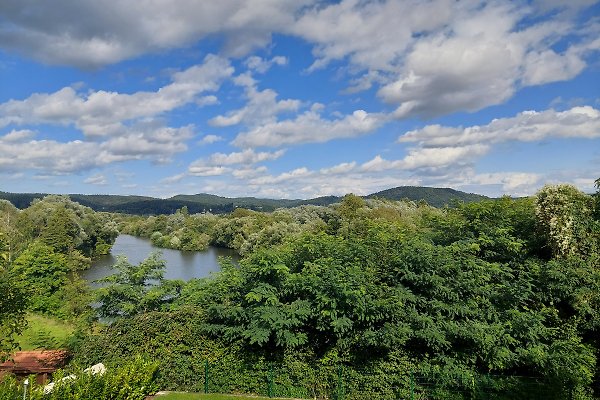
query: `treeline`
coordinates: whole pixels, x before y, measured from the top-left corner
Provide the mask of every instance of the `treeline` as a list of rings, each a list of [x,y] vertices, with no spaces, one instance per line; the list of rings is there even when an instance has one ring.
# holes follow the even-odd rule
[[[345,380],[345,398],[406,398],[416,391],[431,398],[460,399],[486,398],[503,399],[590,399],[599,396],[598,358],[600,351],[600,200],[568,185],[546,186],[535,197],[520,199],[503,198],[439,209],[408,202],[368,201],[348,194],[339,205],[328,207],[303,207],[266,214],[240,210],[226,217],[188,215],[183,209],[176,216],[126,221],[125,225],[141,234],[182,241],[182,227],[206,236],[206,241],[231,247],[245,254],[238,267],[225,263],[217,275],[176,285],[161,278],[162,263],[156,258],[144,262],[145,279],[137,273],[137,286],[131,278],[137,269],[124,263],[102,292],[100,310],[115,323],[88,337],[77,356],[86,363],[152,354],[159,362],[157,380],[164,389],[200,390],[205,360],[212,365],[214,391],[265,393],[265,377],[274,364],[277,369],[279,395],[307,397],[333,397],[336,381]],[[413,376],[426,377],[436,391]]]
[[[143,196],[97,195],[69,194],[70,199],[80,204],[102,212],[116,212],[125,214],[146,215],[172,214],[185,206],[191,214],[199,213],[224,214],[232,212],[237,208],[241,208],[265,212],[270,212],[280,208],[289,208],[307,205],[327,206],[341,201],[341,197],[335,196],[327,196],[310,199],[268,199],[249,197],[230,198],[207,194],[177,195],[167,199],[161,199]],[[423,201],[434,207],[441,207],[457,202],[471,202],[483,200],[485,196],[462,192],[447,188],[437,188],[405,186],[386,190],[368,195],[364,198],[378,198],[390,200],[400,200]],[[27,208],[35,199],[42,199],[48,195],[40,193],[14,193],[0,192],[0,199],[8,200],[19,209]]]
[[[20,210],[6,200],[0,200],[0,358],[14,347],[14,336],[24,329],[26,312],[49,315],[63,319],[75,320],[90,315],[92,298],[87,283],[78,277],[78,272],[89,267],[93,257],[109,253],[118,234],[117,225],[110,215],[95,212],[91,209],[74,202],[63,196],[48,196],[40,200],[35,200],[25,210]]]
[[[147,217],[135,216],[115,216],[122,233],[151,239],[155,246],[182,250],[203,251],[210,245],[234,249],[241,255],[251,253],[255,248],[278,244],[305,231],[315,232],[324,229],[329,225],[334,227],[341,222],[335,207],[301,206],[294,208],[277,210],[271,213],[266,213],[239,208],[227,215],[201,214],[190,214],[187,208],[183,207],[174,214]],[[406,205],[399,203],[387,202],[391,207],[408,209]],[[384,204],[380,201],[369,201],[374,204]]]

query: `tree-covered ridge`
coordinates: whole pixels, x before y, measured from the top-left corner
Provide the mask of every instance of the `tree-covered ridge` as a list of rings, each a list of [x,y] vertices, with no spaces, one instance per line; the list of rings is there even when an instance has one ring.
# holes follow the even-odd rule
[[[202,193],[191,195],[177,195],[167,199],[160,199],[142,196],[96,195],[69,194],[70,199],[80,204],[91,208],[96,211],[115,212],[140,215],[149,215],[172,214],[183,207],[187,207],[190,213],[198,213],[209,212],[215,214],[229,213],[238,208],[242,208],[268,212],[273,211],[278,208],[289,208],[304,205],[312,205],[325,206],[340,202],[343,197],[335,196],[327,196],[310,199],[268,199],[248,197],[231,198]],[[442,207],[456,201],[469,202],[484,200],[485,196],[462,192],[446,188],[435,188],[406,186],[386,190],[365,196],[365,198],[372,198],[376,197],[391,200],[399,200],[424,201],[428,204],[435,207]],[[10,200],[19,209],[27,208],[33,200],[44,198],[46,194],[25,194],[0,192],[0,199]]]
[[[381,198],[391,200],[401,200],[406,199],[414,201],[422,200],[434,207],[441,207],[452,204],[454,202],[466,202],[464,203],[476,202],[488,199],[486,196],[464,192],[449,188],[440,188],[411,186],[403,186],[385,190],[368,195],[367,198]]]

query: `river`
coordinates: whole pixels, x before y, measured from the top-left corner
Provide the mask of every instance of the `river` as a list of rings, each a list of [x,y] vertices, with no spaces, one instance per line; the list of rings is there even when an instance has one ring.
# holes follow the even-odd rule
[[[150,240],[128,235],[119,235],[112,248],[111,254],[100,257],[92,262],[92,266],[87,270],[81,272],[81,276],[89,282],[103,278],[115,272],[109,267],[115,264],[118,255],[125,255],[131,264],[137,265],[155,251],[162,251],[162,259],[166,261],[165,279],[180,279],[185,281],[195,278],[206,277],[212,272],[219,271],[218,257],[231,257],[235,262],[240,258],[234,250],[213,247],[209,247],[206,251],[201,252],[185,251],[159,248],[153,245]]]

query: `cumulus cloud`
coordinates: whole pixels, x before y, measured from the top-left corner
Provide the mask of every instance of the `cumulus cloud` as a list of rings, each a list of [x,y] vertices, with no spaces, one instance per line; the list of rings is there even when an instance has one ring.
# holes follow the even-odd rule
[[[256,152],[251,149],[247,149],[240,152],[233,152],[228,154],[220,153],[216,153],[210,156],[208,160],[208,164],[213,165],[228,165],[241,164],[248,165],[270,160],[275,160],[281,157],[285,152],[284,148],[275,152]]]
[[[166,184],[171,184],[179,182],[187,176],[187,174],[185,173],[181,173],[176,175],[171,176],[161,179],[161,181],[159,182]]]
[[[600,137],[600,110],[590,106],[579,106],[563,111],[548,110],[542,111],[525,111],[512,118],[505,118],[495,119],[487,125],[466,127],[448,127],[437,125],[429,125],[417,130],[410,131],[399,137],[398,142],[415,142],[425,147],[438,147],[467,146],[481,144],[490,144],[508,141],[538,141],[549,137],[564,138],[586,138],[591,139]]]
[[[119,0],[40,3],[32,0],[5,0],[0,6],[3,23],[0,27],[0,47],[11,49],[46,62],[83,66],[96,66],[108,64],[149,52],[191,45],[208,36],[224,37],[223,52],[228,55],[245,56],[251,50],[268,45],[274,33],[291,35],[302,38],[312,45],[315,58],[310,70],[322,67],[335,60],[348,61],[349,67],[345,70],[353,75],[348,91],[353,92],[379,85],[378,97],[396,107],[396,118],[419,116],[428,118],[457,111],[473,111],[504,102],[522,87],[570,79],[580,73],[587,65],[586,53],[598,50],[600,42],[589,27],[595,23],[588,17],[583,27],[578,13],[594,2],[586,0],[564,2],[553,0],[537,0],[529,4],[508,1],[482,2],[457,2],[449,0],[402,0],[321,2],[314,0],[227,0],[215,2],[140,0],[134,5]],[[282,55],[267,59],[253,55],[245,59],[245,65],[254,72],[264,73],[272,66],[288,63]],[[212,120],[218,127],[239,124],[245,113],[241,111]],[[209,97],[195,100],[212,104],[216,99]],[[179,96],[168,99],[175,102]]]
[[[184,127],[176,128],[166,127],[159,124],[154,126],[152,123],[146,123],[124,130],[123,134],[112,138],[100,144],[100,148],[109,152],[115,155],[123,156],[132,159],[150,158],[159,162],[167,162],[172,155],[187,150],[186,140],[190,139],[194,135],[193,130],[193,126],[189,125]]]
[[[210,176],[218,176],[223,175],[231,171],[229,168],[218,166],[208,166],[201,163],[192,163],[188,169],[188,174],[194,176],[199,176],[203,177]]]
[[[32,138],[35,136],[35,132],[34,132],[30,130],[13,130],[8,133],[4,135],[0,138],[1,141],[6,142],[21,142]]]
[[[96,144],[80,141],[73,141],[64,143],[51,140],[34,140],[19,142],[9,142],[0,140],[0,172],[11,172],[31,169],[53,174],[66,174],[106,165],[112,162],[123,161],[128,157],[114,155],[104,150],[99,150]]]
[[[344,0],[314,8],[302,15],[294,25],[288,28],[295,34],[317,44],[313,52],[317,58],[311,69],[323,67],[333,60],[338,60],[348,57],[353,64],[365,69],[392,71],[412,44],[414,33],[426,34],[444,26],[452,16],[452,4],[449,0],[433,1],[393,1],[361,2],[353,0]]]
[[[34,140],[32,131],[12,131],[8,134],[0,137],[0,171],[11,171],[32,169],[40,170],[53,174],[67,174],[91,169],[122,161],[146,159],[157,162],[166,162],[176,153],[187,150],[185,141],[193,136],[193,126],[188,126],[177,128],[163,127],[160,122],[147,121],[124,129],[122,135],[113,137],[100,143],[77,140],[63,142],[52,140]]]
[[[172,48],[187,46],[210,35],[220,35],[225,39],[224,50],[227,54],[239,56],[270,43],[272,33],[294,23],[294,13],[305,5],[307,1],[287,0],[226,0],[215,2],[200,2],[192,0],[166,1],[141,0],[134,3],[118,0],[94,1],[90,0],[72,1],[61,0],[50,3],[31,0],[5,0],[0,3],[0,14],[4,22],[0,27],[0,46],[51,64],[65,64],[88,68],[93,68],[113,63],[142,54]]]
[[[218,89],[222,81],[233,73],[233,69],[227,60],[210,54],[205,58],[204,63],[173,74],[171,83],[154,92],[138,92],[130,94],[102,91],[95,91],[88,93],[78,93],[71,87],[65,87],[53,93],[36,93],[24,100],[13,100],[0,104],[0,127],[12,124],[16,125],[29,124],[73,124],[87,136],[94,137],[114,135],[122,130],[124,122],[141,118],[154,117],[182,106],[191,102],[201,93]]]
[[[313,107],[312,109],[303,113],[292,119],[270,122],[238,135],[232,143],[239,147],[258,147],[262,146],[275,147],[289,144],[310,143],[321,143],[340,138],[349,138],[364,135],[374,131],[385,123],[387,119],[384,114],[376,113],[368,113],[363,110],[357,110],[352,113],[341,118],[333,119],[323,118],[318,108]]]
[[[243,182],[243,186],[229,185],[228,190],[235,191],[239,193],[252,193],[262,196],[273,196],[287,198],[291,197],[298,198],[308,198],[331,195],[342,195],[348,193],[363,195],[369,194],[380,190],[402,185],[416,185],[421,182],[418,178],[397,174],[380,174],[363,170],[353,161],[315,170],[304,167],[300,167],[274,176],[266,172],[260,175],[247,177]]]
[[[199,144],[205,145],[206,144],[212,144],[221,141],[225,140],[224,139],[223,137],[217,135],[209,134],[210,135],[205,135],[199,142]]]
[[[597,49],[594,35],[587,36],[576,23],[577,12],[591,3],[583,1],[565,6],[564,2],[539,2],[538,7],[526,7],[516,2],[454,2],[447,0],[415,1],[417,0],[364,2],[352,0],[343,0],[318,6],[303,14],[289,30],[315,44],[313,52],[316,58],[310,70],[325,66],[333,60],[348,60],[360,76],[352,81],[349,92],[367,89],[375,83],[382,84],[377,95],[384,101],[397,107],[395,115],[398,119],[419,116],[428,118],[457,111],[474,111],[503,102],[512,96],[521,87],[571,79],[586,67],[585,52]],[[572,43],[559,51],[555,44],[568,35]],[[570,12],[556,12],[566,9]],[[538,18],[543,11],[544,18]]]
[[[261,57],[257,56],[251,56],[245,60],[244,64],[251,70],[255,71],[259,73],[264,73],[268,71],[273,65],[283,66],[288,63],[288,59],[283,56],[276,56],[270,59],[265,59]]]
[[[233,152],[228,154],[222,153],[215,153],[205,159],[199,159],[191,163],[188,168],[189,175],[196,176],[214,176],[232,173],[235,177],[240,178],[247,177],[253,174],[250,171],[257,173],[266,170],[264,167],[250,168],[251,165],[266,161],[279,159],[285,152],[284,148],[275,152],[256,152],[252,149],[248,149],[240,152]],[[231,169],[232,165],[242,165],[242,169]]]
[[[11,100],[0,104],[0,127],[26,125],[40,125],[75,126],[83,135],[84,140],[64,142],[50,140],[42,141],[32,140],[34,132],[30,130],[13,130],[0,137],[0,144],[7,150],[2,153],[15,155],[13,161],[7,158],[0,162],[0,168],[30,167],[34,169],[46,169],[50,172],[63,173],[89,169],[119,161],[146,159],[161,163],[170,161],[173,155],[187,150],[187,141],[196,135],[194,126],[168,127],[158,116],[192,102],[204,92],[217,90],[223,80],[232,74],[233,70],[228,61],[216,56],[208,55],[203,63],[173,74],[171,83],[154,92],[137,92],[130,94],[103,91],[77,92],[71,87],[66,87],[53,93],[36,93],[23,100]],[[215,142],[218,136],[208,136],[203,140]],[[41,150],[47,145],[48,151]]]
[[[101,174],[97,174],[84,179],[84,183],[88,184],[97,185],[103,186],[108,184],[108,182],[105,176]]]
[[[291,99],[277,100],[278,93],[271,89],[258,90],[256,86],[256,81],[252,78],[250,74],[243,74],[235,78],[236,84],[245,87],[245,95],[248,100],[247,104],[243,107],[239,109],[231,111],[224,115],[219,115],[208,121],[210,125],[218,127],[224,127],[242,124],[249,126],[255,126],[275,121],[277,115],[286,112],[292,112],[297,110],[301,104],[300,100]]]
[[[542,175],[537,173],[513,172],[496,172],[494,173],[484,173],[476,174],[466,181],[470,184],[485,185],[500,185],[504,193],[515,195],[529,195],[540,187],[542,180]]]
[[[267,172],[267,168],[264,166],[260,166],[256,168],[250,168],[246,167],[239,169],[233,170],[232,175],[236,178],[241,180],[245,180],[257,177],[263,175]]]
[[[483,156],[493,150],[495,144],[508,141],[539,141],[548,138],[584,138],[591,139],[600,138],[600,111],[589,106],[584,106],[562,111],[548,110],[539,112],[531,111],[523,112],[512,118],[495,119],[489,125],[468,127],[448,127],[437,125],[430,125],[418,130],[411,131],[400,137],[398,141],[402,143],[415,143],[414,147],[409,147],[405,156],[398,159],[385,159],[380,154],[361,164],[354,162],[347,162],[328,168],[322,168],[318,172],[306,170],[301,176],[320,176],[316,180],[336,174],[336,183],[339,176],[360,180],[364,187],[374,187],[363,183],[367,179],[380,179],[386,176],[395,176],[398,182],[404,182],[408,179],[417,179],[419,184],[444,185],[455,187],[470,185],[482,187],[489,186],[497,187],[493,194],[506,193],[519,196],[533,193],[545,179],[551,179],[539,173],[521,172],[517,171],[475,174],[474,163]],[[294,178],[294,173],[277,177],[264,177],[256,183],[275,183]]]

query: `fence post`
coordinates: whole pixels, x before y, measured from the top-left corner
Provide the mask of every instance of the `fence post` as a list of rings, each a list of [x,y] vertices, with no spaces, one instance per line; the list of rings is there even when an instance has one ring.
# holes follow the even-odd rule
[[[344,396],[343,379],[342,373],[343,371],[343,367],[342,365],[338,365],[338,370],[337,395],[337,399],[335,400],[343,400]]]
[[[274,381],[273,374],[273,364],[271,363],[269,363],[269,367],[268,386],[268,397],[271,398],[273,397],[273,379]]]
[[[208,359],[205,360],[204,377],[204,392],[205,394],[209,392],[209,364]]]
[[[413,371],[411,371],[410,374],[410,400],[414,400],[415,398],[415,385]]]

